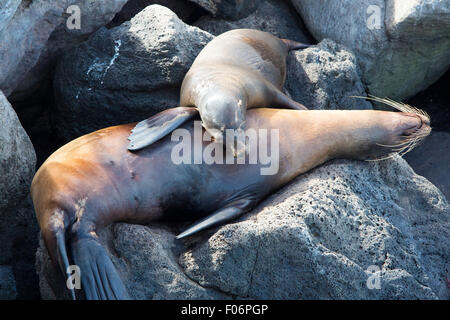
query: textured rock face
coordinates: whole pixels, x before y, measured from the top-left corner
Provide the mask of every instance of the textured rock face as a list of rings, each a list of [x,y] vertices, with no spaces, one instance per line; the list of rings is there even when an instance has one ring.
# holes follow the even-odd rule
[[[0,300],[12,300],[16,298],[17,294],[15,283],[14,276],[12,269],[10,266],[0,266]]]
[[[273,196],[259,208],[240,222],[223,227],[181,255],[180,262],[186,274],[201,285],[217,287],[231,294],[255,298],[300,299],[420,299],[448,298],[445,282],[445,267],[449,260],[448,252],[445,248],[449,243],[449,206],[442,194],[425,179],[414,174],[404,160],[398,160],[372,164],[340,160],[323,166],[299,178],[289,186]],[[368,289],[367,282],[371,276],[370,267],[380,271],[380,289]]]
[[[343,46],[337,44],[329,39],[325,39],[316,46],[313,46],[304,50],[294,51],[289,54],[287,62],[288,69],[285,87],[293,99],[303,104],[311,109],[372,109],[371,104],[364,100],[353,98],[351,96],[366,96],[365,90],[360,78],[358,65],[354,54]]]
[[[56,124],[59,135],[67,140],[97,129],[111,125],[141,120],[167,108],[177,106],[179,102],[179,88],[186,72],[199,52],[214,36],[197,28],[186,25],[170,9],[157,5],[152,5],[143,10],[130,21],[110,30],[104,28],[99,30],[86,41],[63,56],[57,67],[54,82],[57,107]]]
[[[337,1],[315,0],[292,0],[294,5],[303,18],[309,30],[316,39],[320,41],[324,38],[329,38],[352,49],[356,55],[362,70],[363,80],[371,94],[379,96],[388,96],[394,99],[401,99],[411,96],[427,87],[439,78],[450,67],[450,2],[437,0],[415,0],[411,1],[393,0],[386,1],[380,0],[351,0]]]
[[[118,256],[110,255],[126,285],[132,299],[228,299],[227,295],[213,289],[205,288],[196,283],[184,274],[177,261],[177,257],[182,247],[181,243],[175,240],[174,234],[163,227],[150,227],[120,223],[111,226],[100,232],[100,238],[109,252],[118,252]],[[68,293],[64,286],[64,280],[58,276],[49,258],[42,240],[37,255],[36,269],[40,275],[40,283],[41,295],[43,299],[70,299]]]
[[[131,20],[132,18],[146,7],[150,5],[155,4],[161,5],[168,8],[177,14],[179,18],[187,23],[189,23],[196,20],[199,16],[207,14],[207,12],[201,9],[199,6],[192,2],[184,0],[128,0],[121,10],[107,26],[109,28],[117,26],[121,24],[126,21]]]
[[[195,3],[210,13],[215,17],[233,20],[237,20],[247,16],[254,11],[263,0],[188,0]]]
[[[104,230],[101,237],[133,298],[142,299],[217,298],[305,299],[448,299],[445,279],[450,257],[448,249],[450,242],[450,215],[449,206],[441,192],[424,178],[416,175],[402,158],[385,162],[373,163],[339,160],[324,165],[300,177],[265,201],[251,213],[228,225],[202,233],[183,243],[174,240],[174,232],[161,227],[152,227],[118,224]],[[57,278],[48,260],[47,252],[41,246],[37,256],[42,298],[63,298],[62,280]]]
[[[21,124],[15,112],[0,90],[0,265],[13,267],[16,280],[5,271],[0,271],[0,298],[12,299],[18,294],[19,299],[21,290],[32,287],[37,280],[34,271],[30,262],[37,246],[36,240],[38,229],[34,216],[30,199],[26,198],[28,194],[36,163],[36,155],[32,144]]]
[[[3,41],[0,45],[0,89],[8,96],[16,89],[18,96],[25,95],[34,89],[49,70],[56,56],[60,53],[62,49],[66,49],[75,43],[82,41],[86,35],[91,33],[100,27],[108,23],[128,0],[96,0],[65,0],[61,1],[39,0],[35,1],[7,0],[0,3],[0,37]],[[69,30],[66,26],[66,21],[71,15],[65,11],[72,5],[76,5],[80,8],[81,19],[80,29]]]
[[[20,123],[15,112],[1,91],[0,92],[0,213],[7,208],[13,206],[27,195],[29,191],[29,186],[33,177],[36,158],[32,143]]]
[[[194,24],[198,27],[216,36],[224,32],[234,29],[245,28],[256,29],[268,32],[279,37],[294,40],[305,43],[311,43],[311,39],[302,22],[284,1],[269,0],[263,2],[258,6],[257,10],[246,17],[236,21],[232,21],[214,18],[209,16],[202,17]]]

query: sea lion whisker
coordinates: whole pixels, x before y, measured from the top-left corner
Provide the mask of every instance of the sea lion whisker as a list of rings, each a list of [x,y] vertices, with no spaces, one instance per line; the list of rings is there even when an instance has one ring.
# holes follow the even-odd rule
[[[395,147],[399,147],[404,145],[408,143],[408,141],[404,141],[404,142],[397,144],[384,144],[376,143],[376,145],[383,147],[391,148]]]
[[[380,98],[370,94],[366,97],[362,96],[349,96],[352,98],[356,98],[369,100],[381,103],[392,107],[402,112],[408,112],[424,116],[426,117],[428,121],[430,121],[430,117],[427,112],[423,110],[409,105],[401,102],[397,102],[389,98]]]
[[[386,160],[391,159],[396,155],[399,153],[390,153],[392,154],[388,154],[388,156],[380,158],[372,159],[365,159],[365,161],[370,162],[382,161]]]

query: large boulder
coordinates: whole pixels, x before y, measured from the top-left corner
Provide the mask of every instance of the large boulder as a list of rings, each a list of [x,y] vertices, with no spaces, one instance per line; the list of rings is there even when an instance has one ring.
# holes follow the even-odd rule
[[[320,167],[298,178],[294,182],[271,197],[252,213],[235,223],[225,226],[192,240],[191,247],[180,256],[180,263],[187,275],[203,286],[214,287],[233,295],[262,299],[448,299],[445,269],[450,257],[447,247],[450,243],[449,232],[450,215],[449,206],[442,193],[424,178],[416,175],[402,158],[378,163],[337,160]]]
[[[0,276],[5,278],[0,280],[0,291],[7,287],[6,291],[0,292],[0,296],[12,297],[17,294],[21,298],[39,297],[32,289],[37,287],[37,281],[33,267],[33,255],[36,249],[38,228],[34,215],[30,198],[28,197],[31,181],[34,174],[36,159],[34,148],[27,134],[23,128],[15,112],[0,90],[0,265],[12,266],[15,277],[6,276],[5,270]]]
[[[163,226],[155,226],[151,227],[118,223],[110,226],[103,230],[99,234],[102,243],[110,243],[106,247],[113,261],[126,285],[132,299],[227,299],[228,296],[215,289],[203,287],[193,281],[181,270],[177,260],[180,252],[183,248],[182,244],[175,240],[174,234]],[[36,255],[36,268],[39,275],[41,296],[44,299],[70,299],[64,280],[51,262],[42,239]],[[116,256],[110,252],[121,252]]]
[[[23,128],[13,108],[4,95],[0,90],[0,216],[5,209],[15,205],[29,193],[29,187],[34,173],[36,158],[35,152],[32,144],[27,134]]]
[[[58,135],[67,140],[97,129],[111,125],[141,120],[167,108],[177,106],[179,102],[179,89],[185,74],[199,52],[213,37],[209,33],[183,23],[171,10],[159,5],[152,5],[147,7],[130,21],[109,30],[105,28],[100,29],[85,42],[63,55],[57,66],[54,81],[56,104],[56,124]]]
[[[263,0],[188,0],[195,3],[207,11],[215,17],[233,20],[237,20],[247,16],[251,13],[255,11],[258,6]]]
[[[304,50],[293,51],[289,54],[287,62],[288,69],[285,87],[287,91],[293,99],[305,105],[310,109],[372,109],[372,105],[365,100],[354,98],[356,96],[367,96],[360,77],[360,71],[354,54],[346,48],[328,39],[324,39],[317,46],[313,46]]]
[[[128,0],[121,10],[121,11],[116,14],[114,18],[107,26],[107,28],[111,28],[119,25],[126,21],[131,20],[132,18],[146,7],[150,5],[155,4],[161,5],[168,8],[177,14],[180,19],[189,24],[193,22],[203,15],[207,15],[207,11],[204,10],[196,4],[192,2],[185,0]]]
[[[268,32],[278,37],[294,40],[305,43],[311,43],[312,40],[298,15],[283,1],[269,0],[264,0],[257,8],[257,10],[246,17],[235,21],[226,20],[208,16],[201,17],[194,25],[216,36],[227,31],[234,29],[245,28],[256,29]]]
[[[356,55],[362,70],[362,77],[370,93],[379,96],[388,96],[394,99],[402,99],[413,95],[426,88],[440,77],[450,67],[450,2],[438,0],[413,0],[409,1],[397,0],[348,0],[338,1],[316,0],[292,0],[312,35],[319,41],[325,38],[329,38],[352,49]]]
[[[42,0],[31,1],[25,0],[8,0],[0,2],[0,39],[2,39],[0,46],[0,89],[8,96],[16,89],[16,100],[32,92],[49,71],[53,62],[60,52],[81,41],[89,34],[108,23],[128,0],[64,0],[60,1]],[[73,5],[78,6],[80,14],[80,28],[69,29],[66,24],[73,12],[67,9]]]
[[[293,182],[270,197],[252,212],[229,224],[201,233],[182,243],[174,239],[177,230],[171,230],[164,226],[146,226],[116,224],[102,231],[101,238],[120,274],[132,298],[141,299],[226,298],[283,299],[448,299],[445,270],[450,259],[450,208],[443,194],[423,177],[416,175],[403,159],[397,158],[387,161],[374,163],[343,160],[333,161],[297,178]],[[64,283],[50,264],[45,248],[42,244],[37,256],[42,298],[68,298]]]

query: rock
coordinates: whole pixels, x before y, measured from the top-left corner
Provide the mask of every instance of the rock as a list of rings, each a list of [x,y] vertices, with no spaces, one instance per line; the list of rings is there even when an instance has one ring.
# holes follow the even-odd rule
[[[13,298],[17,295],[20,299],[29,298],[39,298],[33,288],[37,288],[37,279],[33,265],[33,256],[37,246],[37,237],[38,227],[31,204],[31,199],[27,197],[35,170],[36,156],[33,146],[27,134],[23,128],[14,110],[0,90],[0,254],[0,265],[10,265],[13,269],[16,280],[12,277],[13,287],[0,276],[0,298]]]
[[[126,4],[123,7],[121,11],[117,13],[113,20],[107,25],[107,28],[115,27],[121,24],[126,21],[131,20],[132,18],[146,7],[153,4],[158,4],[168,8],[174,12],[181,20],[189,24],[197,20],[199,16],[207,14],[207,12],[200,7],[194,3],[189,1],[183,0],[128,0]]]
[[[179,102],[179,89],[185,74],[199,52],[214,36],[197,28],[186,25],[170,10],[157,4],[144,9],[130,21],[110,30],[103,28],[98,31],[87,40],[63,56],[57,66],[54,81],[56,104],[56,124],[58,135],[67,140],[72,139],[78,136],[110,125],[141,120],[146,118],[164,109],[177,106]]]
[[[419,174],[425,177],[429,180],[443,192],[447,199],[450,199],[450,133],[437,131],[432,131],[429,137],[420,145],[404,156],[405,158],[417,174]]]
[[[370,162],[335,160],[299,177],[266,200],[250,213],[231,223],[199,234],[182,243],[174,240],[177,230],[170,230],[162,226],[143,226],[124,224],[116,224],[102,231],[101,239],[133,298],[174,299],[193,298],[318,299],[449,299],[445,280],[450,256],[450,212],[448,203],[440,191],[424,178],[415,174],[403,159],[396,158],[382,162]],[[55,270],[41,262],[48,261],[48,255],[42,244],[37,256],[42,298],[64,298],[54,286],[57,281],[60,291],[65,282],[55,277]]]
[[[0,300],[12,300],[16,299],[17,294],[15,284],[14,275],[11,266],[4,266],[0,265]]]
[[[372,105],[368,102],[362,99],[350,98],[353,96],[366,96],[365,90],[359,75],[359,69],[354,54],[343,46],[337,44],[329,39],[325,39],[317,45],[303,50],[294,51],[289,54],[287,62],[288,67],[287,77],[285,87],[293,99],[305,105],[310,109],[372,109]]]
[[[2,92],[0,90],[0,217],[6,208],[16,205],[21,200],[29,193],[29,187],[34,173],[36,158],[35,152],[32,144],[21,124],[15,112]]]
[[[244,28],[256,29],[268,32],[276,36],[305,43],[312,43],[312,40],[302,22],[286,3],[283,1],[268,0],[263,2],[258,6],[257,10],[246,17],[236,21],[232,21],[214,18],[210,16],[204,16],[194,23],[198,27],[216,36],[227,31],[235,29]]]
[[[439,190],[424,178],[416,175],[402,158],[391,161],[372,163],[354,161],[336,160],[299,177],[295,181],[272,196],[249,215],[235,223],[229,224],[202,237],[181,255],[180,264],[189,277],[203,286],[217,288],[230,294],[259,299],[448,299],[445,278],[445,269],[450,257],[447,247],[450,243],[449,230],[450,216],[449,205]],[[380,282],[380,289],[372,288],[376,283],[377,275]],[[382,273],[371,274],[370,270],[378,270]]]
[[[0,5],[0,37],[3,41],[0,45],[0,89],[8,96],[16,89],[16,99],[19,99],[33,91],[50,70],[55,58],[61,51],[82,40],[89,34],[110,21],[126,2],[128,0],[64,0],[60,1],[40,0],[34,1],[22,0],[9,0]],[[65,11],[72,5],[76,5],[80,8],[81,18],[80,29],[69,30],[65,24],[71,15]]]
[[[394,0],[387,1],[379,0],[349,0],[337,1],[315,0],[292,0],[312,35],[319,41],[325,38],[329,38],[350,48],[355,54],[362,71],[362,78],[370,93],[382,97],[386,96],[398,100],[409,97],[426,88],[440,77],[450,67],[450,2],[437,0],[414,0],[410,1]]]
[[[194,2],[207,11],[215,17],[233,20],[237,20],[247,16],[255,11],[258,6],[263,0],[189,0],[190,2]]]
[[[15,279],[15,286],[17,294],[17,299],[21,300],[40,299],[38,277],[34,267],[35,255],[38,245],[39,226],[36,220],[35,214],[30,196],[26,196],[17,206],[6,209],[4,212],[0,212],[0,265],[11,265]],[[25,190],[28,190],[28,185]]]
[[[182,271],[177,262],[177,254],[182,248],[181,243],[175,240],[174,235],[162,227],[149,227],[119,223],[102,230],[99,236],[109,252],[117,252],[118,256],[110,255],[126,285],[132,299],[226,299],[227,296],[213,289],[205,288],[192,281]],[[37,261],[36,265],[40,278],[41,295],[43,299],[69,299],[68,291],[64,288],[64,280],[54,274],[58,272],[52,265],[42,240],[36,256]]]

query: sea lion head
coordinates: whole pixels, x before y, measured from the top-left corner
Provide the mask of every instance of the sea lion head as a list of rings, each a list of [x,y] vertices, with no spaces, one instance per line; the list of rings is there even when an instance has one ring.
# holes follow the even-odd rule
[[[426,112],[408,105],[387,99],[383,99],[372,97],[373,100],[386,104],[402,112],[376,112],[371,129],[367,131],[368,135],[364,138],[369,142],[364,145],[369,149],[365,153],[364,159],[370,161],[376,161],[391,158],[396,155],[402,156],[417,146],[426,137],[431,133],[430,118]]]
[[[222,94],[218,92],[210,96],[204,100],[203,106],[199,106],[202,110],[202,123],[206,131],[213,137],[214,141],[223,142],[225,137],[225,130],[230,129],[239,132],[244,129],[245,123],[245,111],[246,109],[243,100],[230,95]]]

